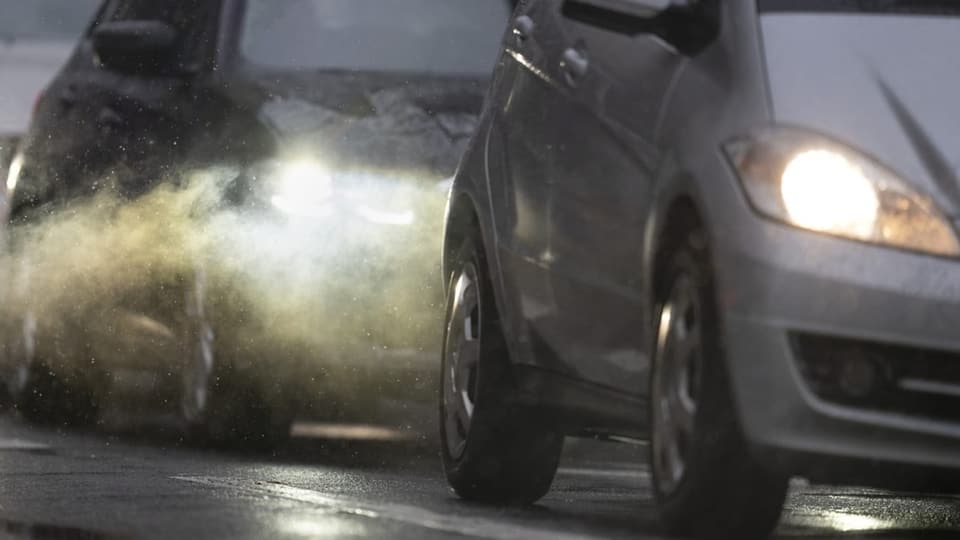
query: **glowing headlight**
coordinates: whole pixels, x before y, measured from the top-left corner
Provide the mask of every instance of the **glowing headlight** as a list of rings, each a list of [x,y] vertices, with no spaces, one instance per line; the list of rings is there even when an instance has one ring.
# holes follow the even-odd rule
[[[372,223],[384,225],[396,225],[400,226],[413,224],[415,219],[413,210],[391,211],[380,210],[364,205],[360,205],[355,208],[357,214],[361,217]]]
[[[919,193],[894,174],[868,158],[826,139],[797,130],[781,130],[767,131],[754,139],[732,143],[726,148],[752,205],[762,214],[801,228],[833,235],[940,255],[960,256],[960,243],[952,226],[929,198]]]
[[[13,192],[19,180],[20,173],[23,165],[23,155],[17,154],[10,164],[6,180],[6,185],[8,193]]]
[[[788,216],[798,226],[824,232],[846,233],[859,237],[870,235],[876,225],[879,211],[879,202],[876,189],[863,172],[841,155],[827,150],[811,150],[799,154],[788,163],[781,178],[781,194]]]
[[[400,226],[414,225],[417,217],[415,210],[429,195],[420,188],[399,176],[381,171],[372,172],[352,171],[343,173],[344,183],[350,186],[345,192],[347,207],[354,216],[375,225]]]
[[[332,183],[328,171],[318,164],[310,161],[302,161],[280,164],[271,175],[274,180],[275,190],[271,200],[272,205],[286,213],[299,216],[313,217],[323,214],[328,210],[333,191]]]
[[[264,178],[272,206],[289,215],[310,218],[326,218],[338,213],[343,217],[350,215],[378,225],[393,225],[404,226],[414,224],[416,216],[409,203],[417,200],[416,193],[407,189],[395,178],[357,171],[329,169],[319,162],[307,160],[293,161],[276,160],[261,164],[256,170],[256,175]],[[336,177],[336,190],[333,184]]]

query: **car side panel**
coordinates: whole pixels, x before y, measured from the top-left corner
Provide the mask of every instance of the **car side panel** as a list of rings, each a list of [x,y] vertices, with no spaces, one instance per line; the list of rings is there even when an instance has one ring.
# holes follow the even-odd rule
[[[654,173],[660,157],[655,138],[662,103],[685,58],[659,39],[647,34],[630,34],[606,23],[581,19],[574,13],[575,2],[561,2],[564,45],[554,60],[558,65],[566,61],[564,57],[577,52],[589,61],[587,72],[576,82],[563,72],[557,91],[566,96],[565,107],[555,113],[564,120],[564,144],[556,153],[555,191],[551,197],[550,220],[551,281],[558,310],[557,325],[548,339],[574,369],[576,375],[596,383],[634,393],[643,392],[645,375],[649,369],[649,331],[639,293],[649,278],[641,272],[641,242],[646,215],[650,208]]]
[[[547,302],[551,295],[546,287],[547,218],[549,179],[543,172],[544,150],[552,144],[558,127],[552,123],[551,111],[556,107],[546,75],[541,69],[545,46],[552,37],[543,19],[545,0],[524,3],[514,15],[514,30],[507,33],[503,53],[486,112],[486,122],[477,140],[483,147],[483,177],[490,207],[479,209],[489,215],[493,242],[487,246],[489,252],[495,248],[497,269],[503,292],[501,309],[504,317],[510,321],[506,326],[509,340],[517,351],[513,360],[522,364],[536,361],[530,353],[530,330],[544,316],[553,312]],[[522,38],[518,32],[526,32]]]

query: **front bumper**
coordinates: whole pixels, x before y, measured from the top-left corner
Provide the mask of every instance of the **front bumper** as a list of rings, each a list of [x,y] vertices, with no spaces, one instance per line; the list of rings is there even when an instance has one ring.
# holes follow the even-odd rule
[[[715,240],[719,303],[724,317],[724,342],[741,424],[749,441],[777,464],[798,474],[831,460],[865,463],[960,469],[960,392],[960,380],[941,380],[960,372],[960,262],[847,241],[798,230],[750,216],[738,234]],[[854,366],[854,386],[838,383],[852,370],[830,370],[830,362]],[[935,408],[898,406],[929,399],[938,400]],[[921,360],[937,367],[931,372],[914,369]],[[797,346],[806,337],[826,347]],[[907,384],[907,375],[928,385]],[[828,370],[811,376],[811,365]],[[879,360],[875,351],[895,351]],[[833,377],[839,382],[826,390],[821,383],[831,383]]]

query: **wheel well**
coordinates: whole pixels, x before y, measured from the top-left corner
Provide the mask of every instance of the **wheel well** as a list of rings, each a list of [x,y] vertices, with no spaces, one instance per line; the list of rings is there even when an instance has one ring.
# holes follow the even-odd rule
[[[465,195],[461,195],[451,203],[446,225],[443,246],[443,287],[447,286],[451,278],[450,262],[462,244],[471,234],[479,236],[479,219],[471,199]]]
[[[670,277],[666,271],[670,254],[684,243],[689,241],[690,233],[703,231],[703,219],[694,201],[688,196],[681,196],[674,200],[668,208],[657,242],[653,266],[653,299],[658,304],[663,300],[668,291]],[[696,240],[703,243],[700,247],[706,248],[706,236],[697,234]]]

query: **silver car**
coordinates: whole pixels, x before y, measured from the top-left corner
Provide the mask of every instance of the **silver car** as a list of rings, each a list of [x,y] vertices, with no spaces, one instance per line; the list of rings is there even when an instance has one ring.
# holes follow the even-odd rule
[[[27,129],[33,107],[39,95],[60,69],[72,52],[80,35],[93,16],[100,0],[0,0],[0,172],[0,184],[6,180],[8,166],[18,140]]]
[[[822,482],[953,489],[960,464],[960,239],[960,75],[960,3],[943,1],[854,2],[771,0],[532,0],[521,2],[507,35],[481,126],[462,162],[448,202],[444,255],[447,302],[440,419],[448,483],[465,499],[530,503],[548,492],[566,434],[650,440],[650,472],[659,514],[668,531],[729,538],[764,537],[777,523],[791,475]]]

